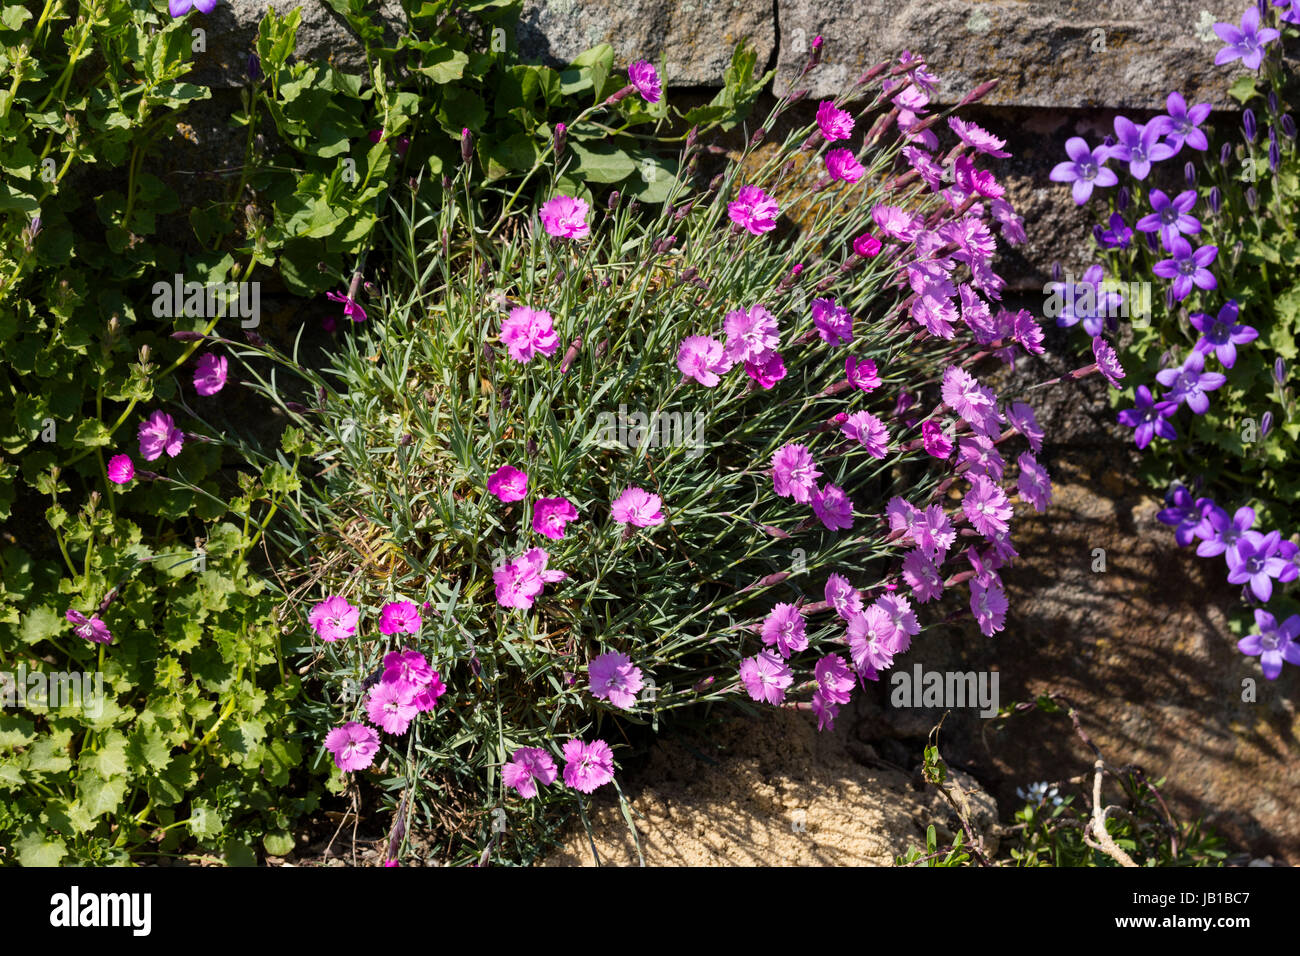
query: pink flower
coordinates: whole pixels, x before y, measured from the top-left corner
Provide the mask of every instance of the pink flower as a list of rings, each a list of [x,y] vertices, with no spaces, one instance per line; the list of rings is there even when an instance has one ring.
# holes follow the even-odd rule
[[[726,334],[725,355],[730,362],[760,362],[771,351],[779,346],[779,331],[775,317],[762,305],[756,304],[747,310],[735,310],[727,313],[724,319],[724,330]]]
[[[210,353],[205,353],[198,360],[193,378],[193,383],[198,394],[202,396],[209,396],[221,391],[226,382],[228,361],[225,356],[221,356]]]
[[[779,208],[777,202],[758,186],[748,185],[740,188],[736,199],[728,204],[728,213],[731,221],[744,228],[754,235],[760,235],[775,228]]]
[[[853,527],[852,502],[841,488],[828,482],[823,489],[814,492],[811,504],[816,515],[829,530],[841,529],[849,530]]]
[[[972,123],[967,123],[954,116],[949,118],[948,123],[950,127],[958,136],[962,142],[980,152],[996,158],[1007,158],[1011,154],[1002,149],[1005,144],[1005,140],[999,139],[977,125]]]
[[[309,615],[309,622],[323,641],[332,642],[351,636],[356,632],[359,610],[342,597],[337,595],[330,595],[314,607]]]
[[[638,527],[649,527],[663,524],[665,520],[662,510],[662,501],[658,495],[651,494],[638,487],[630,487],[621,493],[611,506],[612,519],[618,524],[628,524]]]
[[[648,103],[657,103],[661,98],[661,90],[660,81],[654,66],[646,61],[640,60],[631,64],[628,68],[628,76],[629,80]]]
[[[516,749],[512,755],[511,760],[502,766],[502,778],[505,785],[513,788],[522,797],[527,799],[536,796],[538,789],[538,783],[549,786],[556,779],[557,771],[552,757],[545,749],[534,747],[522,747]]]
[[[837,149],[829,152],[825,158],[827,172],[833,179],[853,183],[859,182],[865,173],[865,168],[859,163],[850,149]]]
[[[788,659],[792,652],[804,651],[808,646],[808,638],[806,634],[806,626],[802,615],[795,605],[787,603],[777,603],[766,617],[761,629],[762,641],[768,645],[775,645],[782,658]]]
[[[715,387],[720,381],[719,376],[729,370],[732,363],[726,356],[723,344],[708,336],[690,336],[683,341],[677,356],[677,367],[682,374],[707,387]]]
[[[439,698],[446,692],[446,688],[437,670],[431,670],[429,681],[422,686],[417,686],[412,702],[418,712],[426,712],[434,709]]]
[[[880,240],[868,233],[860,236],[855,239],[853,243],[854,252],[859,256],[863,258],[871,258],[877,256],[880,252],[882,248],[882,244]]]
[[[747,375],[765,389],[769,389],[786,376],[786,370],[782,357],[779,352],[774,350],[766,353],[759,362],[748,361],[744,363],[744,368]]]
[[[566,785],[583,793],[590,793],[613,780],[613,756],[611,748],[605,741],[597,739],[588,744],[574,737],[563,746],[563,755],[566,762],[563,773]]]
[[[488,492],[494,495],[504,503],[516,501],[524,499],[527,494],[528,477],[526,473],[511,466],[506,465],[501,467],[488,478],[487,485]]]
[[[889,617],[895,629],[895,633],[891,645],[891,650],[896,654],[907,652],[910,646],[910,638],[920,632],[920,625],[908,600],[900,594],[884,594],[875,602]]]
[[[893,647],[896,629],[887,612],[877,604],[873,604],[860,614],[850,620],[847,630],[849,646],[855,667],[866,680],[878,680],[879,672],[892,667],[894,654]]]
[[[1049,473],[1036,460],[1032,454],[1025,452],[1018,457],[1019,473],[1017,485],[1018,493],[1021,499],[1028,502],[1040,513],[1045,511],[1051,499],[1052,489]]]
[[[554,540],[564,538],[565,524],[576,519],[578,514],[573,504],[563,497],[556,498],[542,498],[537,500],[534,506],[533,521],[533,531]]]
[[[876,363],[870,359],[858,359],[850,355],[845,362],[846,374],[850,383],[855,387],[865,392],[869,392],[880,386],[882,382],[878,374]]]
[[[993,534],[1007,531],[1013,510],[1002,488],[984,475],[976,475],[971,478],[971,488],[963,499],[963,510],[974,528],[981,534],[987,537]]]
[[[608,652],[590,660],[588,667],[591,693],[595,698],[608,700],[615,706],[628,711],[634,707],[637,694],[643,686],[643,672],[634,665],[628,656],[619,652]]]
[[[900,207],[882,204],[877,204],[872,210],[872,216],[877,225],[886,236],[905,243],[913,241],[920,230],[924,228],[924,220]]]
[[[847,621],[862,610],[862,596],[851,584],[847,578],[837,573],[830,573],[825,588],[825,599],[836,611],[839,616]]]
[[[423,623],[417,605],[409,601],[398,601],[385,604],[381,610],[381,616],[379,626],[381,633],[388,635],[404,632],[417,635]]]
[[[580,239],[588,236],[591,230],[586,220],[589,207],[585,200],[564,195],[558,195],[541,206],[540,213],[543,224],[548,234],[555,237]]]
[[[973,579],[970,583],[971,598],[970,607],[984,635],[990,636],[1004,628],[1008,602],[1002,588],[995,583],[991,583],[986,586]]]
[[[113,637],[106,624],[97,616],[93,615],[89,618],[77,611],[70,609],[65,612],[65,618],[74,625],[74,632],[84,639],[94,643],[111,644]]]
[[[1045,433],[1037,421],[1032,407],[1020,402],[1012,402],[1006,410],[1006,415],[1011,425],[1025,437],[1035,453],[1041,452],[1042,443]]]
[[[773,455],[773,470],[774,490],[778,496],[792,498],[798,503],[807,504],[811,502],[816,488],[816,479],[821,475],[807,447],[801,444],[791,443],[783,446]]]
[[[811,702],[811,708],[817,719],[819,732],[828,729],[833,729],[833,722],[838,715],[839,707],[834,703],[827,699],[823,690],[819,688],[813,695]]]
[[[982,386],[967,371],[955,366],[950,366],[944,372],[941,390],[943,401],[966,421],[974,425],[976,421],[982,421],[990,408],[994,408],[995,402],[992,391]]]
[[[534,601],[542,592],[544,584],[558,582],[568,576],[565,572],[547,569],[548,553],[540,548],[532,548],[494,571],[495,597],[500,606],[510,608],[530,609]]]
[[[402,682],[394,683],[381,682],[373,687],[367,700],[367,712],[371,721],[377,724],[387,733],[398,735],[406,732],[410,723],[419,712],[414,703],[415,688]]]
[[[133,479],[135,470],[131,458],[125,454],[120,454],[111,458],[107,465],[107,478],[115,484],[125,485]]]
[[[140,453],[147,462],[158,459],[165,451],[169,457],[176,457],[181,451],[184,441],[184,433],[176,427],[171,416],[159,410],[154,412],[149,419],[140,423],[138,430]]]
[[[511,358],[520,363],[527,363],[536,354],[550,357],[557,350],[559,342],[557,334],[554,330],[550,313],[546,311],[534,310],[524,306],[512,308],[507,318],[503,319],[500,337]]]
[[[342,771],[349,772],[363,769],[370,766],[379,748],[379,738],[373,728],[354,721],[349,721],[342,726],[331,730],[325,737],[325,747],[331,751],[337,767]]]
[[[417,651],[409,648],[401,652],[388,652],[384,658],[384,669],[381,680],[390,684],[404,683],[413,688],[423,687],[432,682],[437,676],[424,655]]]
[[[836,107],[833,101],[826,100],[819,103],[816,115],[816,120],[823,137],[829,142],[850,138],[853,131],[854,120],[851,114]]]
[[[343,314],[355,322],[367,321],[367,315],[364,309],[356,302],[345,294],[333,292],[326,292],[326,298],[344,304]],[[326,331],[332,331],[332,327]]]
[[[848,704],[855,681],[845,660],[837,654],[830,654],[820,659],[815,666],[814,673],[821,692],[826,701],[836,704]]]
[[[872,457],[882,458],[886,456],[889,439],[888,429],[877,417],[866,411],[860,411],[850,414],[841,427],[842,434],[861,443]]]
[[[836,304],[833,299],[825,298],[813,299],[811,309],[814,326],[822,340],[832,346],[852,341],[853,335],[852,331],[853,319],[847,309]]]
[[[943,590],[943,580],[937,566],[922,549],[916,548],[905,555],[902,566],[903,579],[911,589],[918,603],[926,603],[939,597]]]
[[[753,657],[742,660],[739,669],[739,674],[748,694],[753,700],[776,705],[781,703],[784,699],[786,689],[792,685],[793,678],[788,668],[779,656],[771,651],[763,650]]]
[[[953,443],[934,421],[928,420],[922,424],[922,434],[924,449],[929,455],[945,461],[953,451]]]

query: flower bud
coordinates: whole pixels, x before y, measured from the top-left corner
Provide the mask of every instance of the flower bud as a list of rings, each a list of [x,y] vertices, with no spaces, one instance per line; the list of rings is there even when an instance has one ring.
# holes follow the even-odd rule
[[[461,139],[461,151],[462,159],[465,164],[469,163],[473,154],[473,133],[467,128],[462,128]]]
[[[1218,186],[1211,188],[1208,195],[1208,203],[1212,212],[1216,215],[1219,213],[1222,203],[1222,194]]]
[[[617,208],[620,198],[620,192],[617,190],[612,190],[607,199],[607,207],[612,210]]]
[[[1280,119],[1278,124],[1284,135],[1293,140],[1297,139],[1297,124],[1293,117],[1289,114],[1283,114]]]
[[[557,161],[562,158],[567,138],[567,125],[561,122],[556,124],[554,128],[554,148]]]
[[[1231,155],[1231,147],[1229,143],[1224,143],[1220,151],[1220,164],[1226,166]]]
[[[1193,163],[1189,161],[1185,164],[1184,171],[1186,185],[1190,189],[1194,189],[1196,185],[1197,179],[1196,171]]]
[[[1256,117],[1252,109],[1247,108],[1243,113],[1242,118],[1242,124],[1247,142],[1253,143],[1255,139],[1257,131]]]
[[[1277,115],[1279,104],[1278,98],[1275,91],[1270,91],[1267,96],[1268,111],[1272,115]]]
[[[1122,212],[1127,210],[1131,202],[1131,192],[1127,186],[1123,186],[1117,191],[1116,198],[1117,209]]]
[[[1271,429],[1273,422],[1273,416],[1271,411],[1266,411],[1261,418],[1259,432],[1261,438],[1266,437]]]
[[[1273,377],[1276,383],[1280,386],[1284,385],[1287,373],[1286,366],[1282,357],[1277,357],[1273,367]]]
[[[1268,153],[1270,168],[1273,172],[1277,172],[1280,162],[1280,152],[1276,141],[1269,144]]]
[[[1256,210],[1258,203],[1258,194],[1256,190],[1252,185],[1246,189],[1245,197],[1248,208],[1252,211]]]

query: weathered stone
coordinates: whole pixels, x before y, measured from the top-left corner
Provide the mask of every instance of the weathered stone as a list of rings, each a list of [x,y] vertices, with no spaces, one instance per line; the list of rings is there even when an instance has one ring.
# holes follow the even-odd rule
[[[923,56],[943,81],[939,99],[952,103],[987,79],[999,79],[999,87],[984,101],[990,104],[1047,107],[1085,107],[1160,108],[1171,88],[1225,107],[1227,87],[1240,70],[1214,66],[1213,59],[1220,42],[1209,27],[1217,20],[1238,20],[1243,4],[1238,0],[1099,0],[1087,4],[1062,0],[863,0],[850,4],[829,4],[813,0],[778,0],[780,46],[775,91],[783,95],[806,64],[811,37],[820,34],[826,43],[823,64],[798,83],[817,97],[836,93],[866,67],[908,49]]]
[[[735,44],[746,37],[754,44],[760,69],[770,62],[777,35],[772,0],[618,0],[614,2],[591,2],[587,0],[525,0],[516,35],[523,59],[555,65],[569,63],[578,54],[604,41],[613,45],[619,67],[641,58],[662,64],[666,84],[720,86]]]

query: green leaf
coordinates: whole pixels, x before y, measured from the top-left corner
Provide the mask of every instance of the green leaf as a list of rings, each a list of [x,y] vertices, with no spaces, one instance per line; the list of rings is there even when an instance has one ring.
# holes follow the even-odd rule
[[[128,783],[124,777],[105,778],[92,775],[80,777],[78,781],[78,799],[91,817],[97,817],[114,810],[122,803]]]
[[[629,154],[605,142],[593,141],[584,142],[575,138],[570,138],[568,146],[578,161],[575,165],[570,167],[569,174],[580,178],[587,182],[602,183],[615,183],[625,179],[637,170],[636,163]]]
[[[20,29],[25,21],[32,18],[33,14],[24,7],[15,5],[6,5],[0,12],[0,22],[6,29],[16,31]]]
[[[461,79],[470,59],[464,52],[443,46],[432,51],[424,57],[425,63],[415,70],[429,77],[437,84],[446,84]]]
[[[294,849],[294,841],[292,835],[285,830],[268,832],[263,838],[263,845],[268,855],[280,857],[288,855]]]
[[[92,772],[106,778],[116,776],[127,776],[129,772],[129,763],[127,757],[128,742],[126,736],[119,731],[113,730],[108,732],[104,742],[99,748],[88,754],[83,752],[79,762],[82,773]]]
[[[14,844],[14,848],[17,853],[19,862],[24,867],[57,867],[67,855],[67,846],[62,838],[35,830],[28,830]]]
[[[39,605],[25,615],[18,630],[19,639],[28,644],[34,644],[57,635],[68,625],[64,617],[47,605]]]
[[[1258,94],[1256,86],[1256,77],[1252,74],[1247,74],[1239,77],[1233,82],[1228,91],[1230,96],[1243,104]]]

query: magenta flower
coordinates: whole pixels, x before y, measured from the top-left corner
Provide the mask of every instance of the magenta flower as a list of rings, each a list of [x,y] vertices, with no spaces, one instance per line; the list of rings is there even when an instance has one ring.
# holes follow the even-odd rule
[[[657,72],[652,64],[644,60],[638,60],[628,67],[628,79],[637,89],[647,103],[657,103],[661,98],[662,92],[659,78]]]
[[[504,503],[525,499],[527,492],[528,477],[526,473],[511,466],[506,465],[499,468],[487,479],[487,491]]]
[[[775,228],[779,209],[777,202],[758,186],[748,185],[740,188],[736,200],[728,203],[728,214],[732,222],[744,228],[754,235],[761,235]]]
[[[632,663],[630,657],[619,652],[609,652],[598,656],[589,662],[588,671],[592,696],[598,699],[608,700],[616,707],[627,710],[634,708],[637,695],[643,685],[642,671]]]
[[[973,578],[970,583],[970,606],[983,634],[990,637],[995,633],[1004,629],[1008,602],[1002,588],[996,583],[985,584]]]
[[[1258,71],[1262,63],[1265,45],[1280,37],[1279,31],[1271,28],[1260,28],[1260,10],[1252,3],[1241,16],[1240,27],[1221,22],[1213,25],[1214,31],[1226,45],[1215,55],[1215,65],[1221,65],[1240,59],[1247,69]]]
[[[763,650],[753,657],[742,660],[739,667],[739,676],[752,700],[778,705],[784,700],[785,691],[794,681],[789,669],[779,656],[768,650]]]
[[[1113,123],[1118,143],[1109,148],[1109,156],[1129,164],[1130,173],[1136,180],[1144,180],[1150,172],[1152,163],[1162,161],[1175,155],[1173,147],[1157,140],[1169,129],[1167,123],[1158,118],[1140,126],[1123,116],[1116,116]]]
[[[909,212],[901,207],[883,204],[878,204],[872,208],[873,220],[885,235],[900,242],[909,243],[916,239],[918,234],[924,227],[924,220],[919,216]]]
[[[1171,249],[1173,240],[1181,234],[1195,234],[1201,232],[1201,222],[1189,214],[1197,199],[1195,190],[1186,190],[1171,200],[1162,190],[1153,188],[1150,192],[1149,199],[1153,209],[1152,213],[1137,220],[1135,226],[1137,230],[1148,233],[1158,232],[1164,249]]]
[[[948,121],[949,126],[957,135],[962,142],[979,152],[997,158],[1008,158],[1011,154],[1003,149],[1005,141],[994,136],[974,123],[967,123],[955,117],[950,117]]]
[[[829,729],[833,729],[834,720],[838,716],[839,708],[836,704],[827,699],[822,689],[818,688],[814,693],[809,706],[817,719],[818,732]]]
[[[1226,368],[1233,368],[1237,355],[1236,346],[1254,341],[1258,336],[1258,331],[1252,327],[1237,323],[1239,308],[1235,299],[1224,304],[1213,321],[1206,313],[1192,313],[1189,317],[1189,322],[1203,334],[1194,347],[1201,353],[1214,352],[1220,363]]]
[[[1165,399],[1176,404],[1184,403],[1196,414],[1205,414],[1209,407],[1209,398],[1206,392],[1216,390],[1226,383],[1226,378],[1222,373],[1204,372],[1204,353],[1194,350],[1187,355],[1182,367],[1161,370],[1156,376],[1158,382],[1170,389]]]
[[[814,491],[811,504],[816,515],[829,530],[839,529],[851,530],[853,523],[853,504],[842,488],[828,482],[824,488]]]
[[[710,337],[704,336],[690,336],[683,341],[677,356],[677,367],[685,377],[690,378],[707,387],[713,387],[720,383],[720,376],[730,369],[732,363],[726,356],[723,344]]]
[[[798,503],[807,504],[811,502],[816,489],[816,479],[821,475],[807,447],[801,444],[790,443],[783,446],[774,453],[772,462],[774,487],[775,492],[778,496],[792,498]]]
[[[332,754],[337,767],[345,773],[363,769],[370,766],[379,748],[379,740],[378,735],[373,728],[354,721],[349,721],[342,726],[331,730],[325,737],[325,746]]]
[[[1048,473],[1029,452],[1025,452],[1018,457],[1019,472],[1017,488],[1020,498],[1030,503],[1038,513],[1045,512],[1052,495],[1052,487]]]
[[[65,618],[74,625],[74,632],[82,638],[93,643],[112,644],[113,637],[105,622],[96,615],[89,616],[89,618],[77,611],[70,609],[65,612]]]
[[[1038,422],[1032,408],[1024,403],[1013,401],[1006,410],[1006,416],[1012,426],[1025,437],[1035,453],[1041,452],[1043,439],[1045,434]]]
[[[1154,274],[1163,278],[1173,279],[1173,294],[1179,302],[1190,294],[1193,286],[1207,291],[1217,288],[1217,281],[1208,268],[1217,256],[1218,246],[1206,245],[1193,250],[1189,242],[1180,235],[1173,239],[1169,247],[1171,258],[1157,262],[1152,268]]]
[[[554,761],[550,754],[542,748],[532,747],[522,747],[516,749],[512,755],[511,760],[502,766],[502,780],[505,785],[514,789],[522,797],[527,799],[536,796],[538,789],[538,784],[549,785],[555,781],[557,772]]]
[[[549,312],[521,306],[512,309],[507,318],[503,319],[500,337],[511,358],[520,363],[529,362],[536,353],[549,357],[555,353],[559,343],[558,336],[553,327],[552,318]]]
[[[871,456],[877,458],[885,458],[890,439],[886,426],[877,417],[866,411],[859,411],[849,415],[841,427],[842,433],[849,438],[862,444]]]
[[[401,652],[388,652],[384,658],[384,668],[381,679],[383,683],[392,684],[403,683],[414,689],[423,687],[438,679],[437,672],[433,670],[424,655],[417,651],[409,648]]]
[[[110,481],[119,485],[125,485],[133,479],[135,470],[131,458],[125,454],[120,454],[111,458],[107,464],[107,476]]]
[[[902,570],[904,581],[912,590],[914,596],[918,603],[927,603],[938,598],[944,589],[943,579],[937,565],[919,547],[908,552],[903,561]]]
[[[500,607],[530,609],[536,599],[542,592],[545,584],[557,582],[569,576],[564,572],[547,568],[549,554],[541,548],[531,548],[493,572],[496,599]]]
[[[1142,450],[1149,444],[1155,435],[1172,441],[1178,437],[1172,423],[1167,420],[1177,409],[1179,403],[1159,399],[1159,395],[1153,396],[1147,385],[1138,385],[1135,391],[1135,408],[1120,411],[1117,416],[1120,423],[1135,430],[1134,436],[1137,447]]]
[[[995,533],[1007,531],[1013,510],[1002,488],[983,475],[976,475],[971,477],[971,488],[963,498],[963,511],[973,527],[981,534],[987,537]]]
[[[766,617],[761,629],[761,636],[764,644],[774,645],[782,658],[788,659],[792,653],[805,650],[809,643],[803,616],[795,605],[787,603],[777,603]]]
[[[857,237],[853,242],[853,249],[856,254],[863,258],[871,258],[877,256],[880,252],[882,248],[881,240],[868,233]]]
[[[953,165],[956,190],[968,196],[973,195],[984,198],[1000,199],[1006,191],[997,182],[995,177],[991,171],[977,169],[969,157],[959,156]]]
[[[904,653],[909,649],[912,637],[920,632],[919,622],[907,598],[899,594],[884,594],[874,604],[885,612],[896,630],[891,641],[891,649],[895,654]]]
[[[309,622],[321,639],[327,642],[332,642],[349,637],[355,634],[358,622],[359,610],[340,595],[330,595],[313,607],[309,615]]]
[[[1104,165],[1110,157],[1110,152],[1104,145],[1090,150],[1085,140],[1080,137],[1073,137],[1066,141],[1066,150],[1071,160],[1056,165],[1049,174],[1050,179],[1055,182],[1072,183],[1072,195],[1077,205],[1082,205],[1088,201],[1095,186],[1108,187],[1118,183],[1118,176]]]
[[[768,352],[758,361],[747,361],[743,364],[747,375],[765,389],[770,389],[787,374],[781,354],[774,350]]]
[[[834,608],[839,616],[847,621],[855,614],[860,613],[862,609],[862,596],[851,584],[847,578],[837,573],[831,573],[828,577],[824,592],[826,602]]]
[[[849,112],[837,108],[831,100],[820,101],[816,114],[816,121],[823,137],[829,142],[850,138],[853,131],[855,121]]]
[[[923,510],[917,509],[910,526],[910,538],[933,562],[940,563],[956,539],[956,530],[942,505],[932,504]]]
[[[430,680],[422,685],[416,685],[416,690],[412,702],[418,712],[426,712],[434,709],[439,698],[447,691],[437,670],[430,670]]]
[[[344,304],[343,314],[355,323],[367,320],[367,315],[364,309],[355,301],[346,294],[327,292],[325,298]],[[326,331],[333,331],[332,326]]]
[[[1114,389],[1121,389],[1120,381],[1125,377],[1125,372],[1114,350],[1103,338],[1094,337],[1092,341],[1094,356],[1100,372]]]
[[[958,464],[970,462],[966,475],[983,474],[995,482],[1001,481],[1005,464],[993,441],[984,435],[963,436],[958,441]]]
[[[390,635],[400,633],[418,634],[422,624],[421,616],[417,605],[409,601],[397,601],[385,604],[381,610],[379,629],[383,634]]]
[[[923,446],[927,454],[945,461],[953,451],[953,443],[943,432],[936,422],[927,419],[921,426]]]
[[[854,387],[868,393],[882,385],[882,380],[879,376],[876,363],[870,359],[858,359],[850,355],[845,362],[846,375],[849,381]]]
[[[1189,108],[1182,94],[1176,91],[1169,94],[1166,102],[1167,140],[1177,153],[1184,144],[1193,149],[1203,151],[1208,149],[1208,140],[1205,134],[1199,127],[1209,117],[1212,107],[1209,103],[1198,104]]]
[[[991,409],[995,411],[995,400],[993,392],[982,385],[961,367],[950,366],[945,369],[942,382],[941,395],[944,403],[966,421],[973,425],[984,422]]]
[[[1260,657],[1264,676],[1273,681],[1280,675],[1284,661],[1295,666],[1300,666],[1300,644],[1295,643],[1300,636],[1300,615],[1292,615],[1279,625],[1273,615],[1258,607],[1254,612],[1257,633],[1251,633],[1238,642],[1237,647],[1244,655]]]
[[[621,524],[629,524],[636,527],[649,527],[663,524],[665,520],[662,510],[662,502],[660,496],[649,493],[638,487],[629,487],[623,491],[611,505],[611,512],[614,522]]]
[[[597,739],[588,744],[574,737],[563,746],[563,756],[566,762],[563,773],[566,785],[583,793],[590,793],[613,780],[613,756],[611,748],[605,741]]]
[[[174,18],[182,17],[193,9],[197,9],[205,14],[211,13],[215,8],[217,0],[169,0],[168,6],[169,12]]]
[[[878,680],[879,672],[889,669],[893,664],[894,652],[893,647],[896,637],[896,628],[888,613],[878,604],[873,604],[862,613],[854,616],[848,623],[847,634],[850,651],[855,666],[861,676],[868,680]]]
[[[847,309],[836,304],[832,298],[818,298],[813,300],[811,309],[814,326],[822,341],[832,346],[851,342],[853,337],[852,329],[853,319]]]
[[[833,704],[848,704],[855,681],[846,661],[838,654],[830,654],[821,658],[814,667],[814,675],[824,699]]]
[[[367,700],[367,712],[371,721],[381,727],[385,732],[396,735],[405,733],[410,723],[419,712],[414,703],[415,688],[409,684],[380,682],[372,688]]]
[[[534,506],[532,527],[535,532],[554,540],[563,539],[566,524],[577,519],[578,514],[573,504],[563,497],[556,498],[539,498]]]
[[[148,419],[140,423],[138,430],[140,452],[145,461],[157,460],[164,452],[170,457],[176,457],[181,451],[184,441],[184,433],[176,427],[170,415],[159,410],[154,412]]]
[[[579,239],[587,237],[591,231],[586,219],[589,207],[585,200],[565,195],[558,195],[542,205],[540,214],[544,227],[548,234],[554,237]]]
[[[197,393],[202,396],[208,396],[218,393],[224,387],[227,377],[227,367],[228,363],[226,357],[209,353],[205,353],[197,360],[193,381]]]
[[[836,149],[829,152],[825,158],[827,172],[833,179],[850,183],[856,183],[861,180],[866,171],[856,158],[852,150],[848,149]]]
[[[762,305],[756,304],[747,310],[743,309],[728,312],[724,319],[724,330],[726,334],[725,353],[728,360],[733,363],[746,362],[760,362],[779,345],[779,331],[775,317]]]

